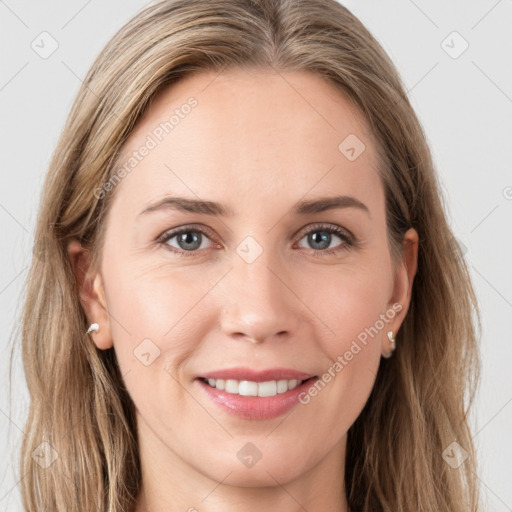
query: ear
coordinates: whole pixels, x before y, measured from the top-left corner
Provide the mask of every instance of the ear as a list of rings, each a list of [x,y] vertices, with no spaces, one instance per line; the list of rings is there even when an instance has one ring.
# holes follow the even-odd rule
[[[88,319],[89,324],[96,323],[99,325],[99,331],[91,331],[92,338],[98,349],[104,350],[113,347],[110,322],[101,273],[92,271],[90,267],[90,256],[89,251],[83,248],[78,240],[72,240],[68,245],[67,249],[76,279],[78,293],[80,302]]]
[[[386,331],[393,331],[393,337],[397,334],[409,308],[412,294],[412,288],[417,269],[417,260],[419,245],[419,239],[418,234],[414,228],[410,228],[405,234],[402,243],[402,259],[398,264],[395,273],[393,292],[388,305],[388,309],[394,309],[397,313],[392,321],[387,326]],[[387,334],[383,339],[382,353],[385,354],[389,351],[390,343]],[[397,305],[400,304],[401,308],[398,312]]]

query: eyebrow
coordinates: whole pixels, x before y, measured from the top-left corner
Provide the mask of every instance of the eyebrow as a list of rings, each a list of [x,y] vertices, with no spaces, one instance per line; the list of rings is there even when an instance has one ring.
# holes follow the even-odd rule
[[[166,197],[145,208],[139,215],[144,215],[158,210],[167,209],[212,216],[226,216],[230,217],[234,216],[233,210],[219,203],[210,201],[191,199],[179,197]],[[293,207],[292,212],[297,215],[303,216],[335,209],[355,208],[365,212],[371,217],[368,207],[363,203],[354,197],[344,195],[342,196],[325,197],[317,199],[299,202]]]

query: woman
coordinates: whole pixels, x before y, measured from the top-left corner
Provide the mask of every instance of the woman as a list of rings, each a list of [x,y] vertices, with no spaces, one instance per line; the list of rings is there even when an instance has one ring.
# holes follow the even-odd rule
[[[220,0],[210,1],[164,0],[143,10],[119,31],[101,53],[85,79],[53,157],[44,188],[36,235],[38,249],[31,268],[24,314],[23,353],[31,404],[22,451],[22,493],[25,510],[110,511],[238,510],[427,511],[474,511],[480,509],[473,444],[466,419],[480,371],[472,312],[479,312],[467,268],[446,220],[442,196],[425,137],[394,66],[376,40],[348,10],[334,1]]]

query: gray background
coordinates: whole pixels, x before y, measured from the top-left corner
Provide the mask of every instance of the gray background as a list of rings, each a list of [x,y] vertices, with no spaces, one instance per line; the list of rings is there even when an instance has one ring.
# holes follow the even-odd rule
[[[488,511],[512,511],[512,346],[510,333],[512,312],[512,174],[511,170],[512,102],[512,0],[463,1],[389,0],[383,1],[347,0],[342,3],[351,9],[375,35],[397,65],[427,135],[448,202],[448,215],[457,240],[463,245],[483,314],[483,338],[481,342],[483,365],[482,381],[471,421],[480,462],[479,477]],[[21,362],[18,337],[11,335],[20,309],[20,300],[30,260],[37,205],[44,175],[59,134],[81,81],[98,53],[115,32],[146,3],[141,0],[108,1],[90,0],[44,1],[0,0],[0,167],[1,171],[0,204],[1,247],[0,308],[2,331],[0,346],[4,353],[0,365],[0,511],[22,510],[18,485],[22,477],[16,467],[28,402]],[[58,49],[47,58],[42,58],[31,46],[45,30],[58,42]],[[11,404],[8,399],[8,362],[12,343],[16,346]],[[459,56],[467,41],[469,48]]]

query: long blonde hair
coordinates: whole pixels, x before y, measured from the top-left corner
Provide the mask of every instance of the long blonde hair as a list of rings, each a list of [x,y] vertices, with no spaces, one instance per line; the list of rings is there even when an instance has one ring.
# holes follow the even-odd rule
[[[116,512],[133,510],[141,487],[141,477],[134,407],[124,385],[113,349],[98,351],[86,333],[88,323],[78,298],[77,285],[66,247],[73,237],[91,250],[95,264],[100,262],[103,228],[115,190],[100,198],[92,192],[101,188],[112,176],[119,150],[156,93],[188,74],[208,70],[255,67],[283,71],[306,70],[335,84],[362,111],[376,139],[380,156],[379,171],[385,187],[388,239],[395,263],[401,256],[401,241],[406,230],[414,226],[420,238],[418,261],[410,308],[397,337],[397,352],[380,365],[375,386],[363,410],[348,432],[344,483],[352,512],[477,511],[480,507],[475,454],[467,416],[475,394],[480,372],[475,321],[481,330],[480,315],[466,262],[447,222],[446,206],[423,130],[411,106],[398,73],[386,53],[359,20],[334,0],[163,0],[144,9],[119,30],[95,60],[80,89],[51,160],[42,195],[36,229],[36,249],[28,277],[21,326],[23,364],[31,402],[21,452],[21,492],[25,511]],[[444,450],[468,457],[457,468],[445,461]],[[35,450],[44,450],[47,464],[37,464],[32,455]]]

